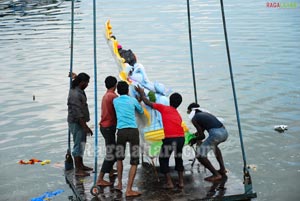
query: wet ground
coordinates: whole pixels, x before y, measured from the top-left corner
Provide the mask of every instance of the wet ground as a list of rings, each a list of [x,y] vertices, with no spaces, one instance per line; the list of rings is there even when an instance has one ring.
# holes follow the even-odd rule
[[[163,175],[159,173],[159,168],[148,163],[144,163],[138,167],[138,169],[134,183],[134,190],[142,191],[142,195],[138,197],[127,198],[125,195],[125,190],[127,182],[128,170],[125,165],[123,176],[123,193],[114,189],[112,185],[111,187],[100,188],[100,192],[98,196],[93,196],[90,191],[94,184],[94,172],[88,177],[75,177],[73,171],[66,172],[66,180],[70,182],[70,186],[78,197],[78,200],[90,201],[103,200],[132,200],[136,201],[141,200],[152,200],[156,201],[171,200],[181,201],[188,200],[242,200],[244,192],[244,187],[243,182],[232,173],[229,172],[222,180],[214,183],[204,181],[204,178],[211,174],[206,169],[197,162],[191,167],[192,161],[191,161],[185,165],[184,180],[185,185],[183,189],[176,187],[172,190],[164,189],[165,179]],[[172,169],[171,176],[175,185],[177,181],[177,172]],[[116,178],[112,178],[111,181],[114,182]],[[124,165],[127,163],[124,160]]]

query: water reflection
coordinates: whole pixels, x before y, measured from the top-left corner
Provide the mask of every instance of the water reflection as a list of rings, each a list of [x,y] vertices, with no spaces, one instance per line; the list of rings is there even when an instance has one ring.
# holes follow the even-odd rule
[[[217,181],[213,183],[209,190],[207,194],[207,198],[216,197],[216,198],[220,198],[224,197],[225,193],[226,193],[226,189],[225,185],[228,179],[228,178],[226,175],[222,177],[222,179]]]
[[[47,11],[51,9],[54,9],[61,5],[63,1],[53,0],[13,0],[15,1],[10,0],[9,1],[5,1],[0,3],[0,8],[1,12],[0,13],[0,17],[3,17],[9,15],[17,15],[21,16],[32,15],[38,13],[42,13],[43,11]]]
[[[30,39],[34,38],[33,36],[43,35],[49,31],[63,29],[69,29],[70,21],[65,21],[60,17],[64,14],[70,15],[70,11],[66,12],[66,5],[62,4],[63,0],[12,0],[0,2],[0,40],[5,41],[9,40]],[[76,3],[74,8],[77,8]]]

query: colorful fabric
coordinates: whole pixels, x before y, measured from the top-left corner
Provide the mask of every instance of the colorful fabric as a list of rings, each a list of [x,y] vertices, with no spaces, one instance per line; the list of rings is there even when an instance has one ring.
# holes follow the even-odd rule
[[[161,113],[164,130],[165,138],[184,137],[184,131],[181,125],[182,121],[182,119],[179,113],[174,107],[161,104],[154,103],[152,108],[157,110]]]

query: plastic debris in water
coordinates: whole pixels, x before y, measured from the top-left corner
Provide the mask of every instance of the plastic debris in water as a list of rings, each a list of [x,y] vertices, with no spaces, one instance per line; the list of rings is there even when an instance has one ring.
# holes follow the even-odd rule
[[[248,168],[254,171],[258,170],[257,169],[257,165],[253,164],[249,164],[251,165],[248,165]]]
[[[40,163],[42,165],[50,164],[51,160],[45,160]]]
[[[286,130],[288,130],[288,126],[286,125],[276,125],[275,127],[274,125],[274,130],[275,130],[281,133],[285,131]]]
[[[33,158],[28,161],[24,160],[20,160],[18,163],[24,165],[31,164],[32,165],[39,162],[43,162],[41,160],[34,158]]]
[[[25,160],[20,160],[18,163],[18,164],[25,165],[31,164],[32,165],[36,163],[40,163],[42,165],[50,164],[51,160],[44,160],[44,161],[34,158],[31,159],[27,161]]]
[[[35,198],[31,198],[31,200],[29,201],[40,201],[51,200],[49,199],[60,194],[65,191],[61,189],[58,189],[58,190],[51,192],[46,192],[40,196]]]

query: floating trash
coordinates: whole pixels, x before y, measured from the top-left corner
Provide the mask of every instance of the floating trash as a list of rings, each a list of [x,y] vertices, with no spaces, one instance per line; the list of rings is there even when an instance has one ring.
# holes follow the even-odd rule
[[[58,189],[58,190],[51,192],[46,192],[40,196],[39,197],[31,198],[31,200],[29,201],[41,201],[50,200],[50,198],[54,197],[62,193],[63,192],[65,191],[61,189]]]
[[[275,125],[274,127],[274,131],[275,130],[281,133],[285,131],[286,130],[288,130],[288,126],[286,125]]]
[[[43,162],[41,160],[34,158],[31,159],[27,161],[25,160],[20,160],[18,163],[18,164],[25,165],[31,164],[32,165],[39,162]]]
[[[253,164],[249,164],[251,165],[248,165],[248,169],[252,169],[250,170],[256,171],[257,169],[257,165]]]
[[[28,165],[28,164],[32,165],[36,163],[40,163],[42,165],[50,164],[51,160],[44,160],[44,161],[34,158],[31,159],[27,161],[25,160],[21,160],[17,163],[23,165]]]
[[[42,165],[50,164],[51,160],[45,160],[40,163]]]

